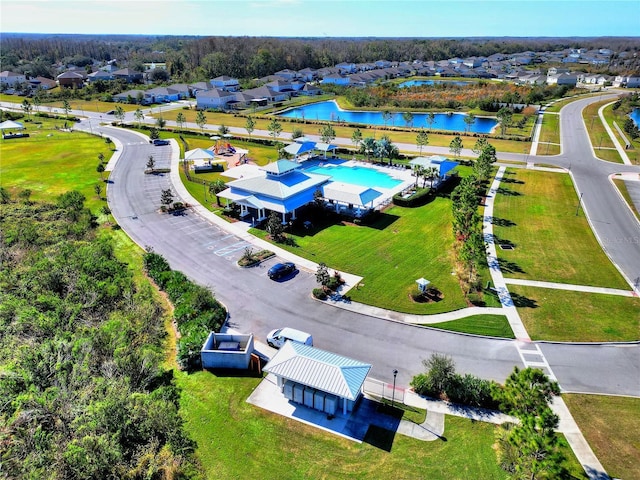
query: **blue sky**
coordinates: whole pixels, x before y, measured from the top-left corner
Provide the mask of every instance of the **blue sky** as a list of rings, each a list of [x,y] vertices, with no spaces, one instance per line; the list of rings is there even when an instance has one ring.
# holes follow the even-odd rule
[[[177,35],[285,36],[408,37],[531,36],[640,36],[640,0],[555,0],[499,0],[495,1],[475,0],[192,0],[157,1],[152,0],[0,0],[0,28],[4,32],[57,33],[99,33]]]

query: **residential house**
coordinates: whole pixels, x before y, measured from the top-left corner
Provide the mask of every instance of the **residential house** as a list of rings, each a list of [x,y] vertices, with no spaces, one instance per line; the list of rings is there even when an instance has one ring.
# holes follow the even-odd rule
[[[298,72],[289,69],[285,69],[279,71],[274,74],[275,75],[283,79],[288,81],[292,81],[298,78]]]
[[[42,76],[38,76],[29,80],[29,82],[32,88],[44,90],[49,90],[56,87],[57,85],[56,81]]]
[[[119,70],[112,72],[114,79],[121,79],[129,83],[143,83],[143,73],[134,70],[129,68],[124,68]]]
[[[339,70],[340,73],[345,74],[349,74],[354,73],[357,71],[357,67],[355,63],[346,62],[342,62],[334,66]]]
[[[322,94],[322,90],[316,86],[308,83],[307,82],[299,92],[301,95],[305,95],[309,96],[314,95],[318,95]]]
[[[547,84],[552,85],[556,84],[559,85],[566,85],[575,87],[577,83],[578,74],[574,73],[562,73],[560,74],[547,76]]]
[[[208,82],[195,82],[197,83],[189,84],[188,86],[190,93],[190,97],[195,97],[198,92],[203,91],[207,91],[211,89],[212,87],[210,83]]]
[[[89,83],[93,83],[99,80],[108,81],[113,80],[114,78],[112,74],[107,72],[103,70],[98,70],[96,71],[91,73],[87,75],[87,80]]]
[[[235,92],[240,90],[240,85],[238,80],[239,79],[223,75],[210,80],[210,84],[216,89],[225,91],[230,92]]]
[[[168,88],[178,92],[179,99],[186,99],[190,97],[191,95],[191,90],[189,85],[185,84],[173,84],[168,86]]]
[[[253,101],[258,103],[265,102],[271,103],[276,102],[281,102],[289,99],[289,92],[278,92],[266,85],[263,86],[247,90],[243,92],[253,97]]]
[[[4,86],[15,87],[15,86],[26,82],[26,77],[24,74],[8,71],[9,70],[0,72],[0,85]]]
[[[66,88],[82,88],[87,74],[84,75],[78,71],[66,71],[66,72],[59,74],[56,78],[59,86]]]
[[[637,88],[640,87],[640,77],[626,76],[616,76],[611,84],[615,87]]]
[[[148,91],[134,89],[114,95],[112,97],[114,101],[121,103],[128,103],[132,104],[136,103],[138,104],[145,105],[153,103],[153,95],[148,93]]]
[[[321,83],[326,84],[346,85],[350,85],[351,81],[350,77],[338,73],[334,73],[323,77]]]
[[[554,67],[550,67],[547,71],[547,76],[555,75],[563,73],[569,73],[570,69],[568,68],[558,67],[552,66]]]
[[[303,69],[298,71],[299,79],[306,82],[310,82],[316,80],[317,78],[316,70],[311,68],[305,68]]]
[[[170,87],[156,87],[146,91],[146,95],[151,98],[151,103],[168,103],[174,101],[180,100],[180,93],[176,90]]]
[[[200,91],[196,93],[196,108],[200,110],[213,109],[224,109],[228,108],[228,103],[237,101],[235,92],[215,88],[207,91]]]

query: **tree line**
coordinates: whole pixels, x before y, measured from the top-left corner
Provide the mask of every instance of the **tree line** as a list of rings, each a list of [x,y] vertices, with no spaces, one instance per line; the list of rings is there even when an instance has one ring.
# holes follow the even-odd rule
[[[0,61],[5,69],[37,75],[53,74],[51,64],[59,62],[81,66],[88,65],[90,60],[107,61],[114,58],[121,64],[140,69],[143,62],[165,62],[174,81],[194,81],[227,75],[242,79],[259,78],[283,69],[299,70],[307,67],[316,69],[333,66],[342,62],[366,63],[383,59],[388,61],[441,60],[455,57],[488,56],[496,53],[509,54],[527,51],[553,51],[578,47],[591,49],[608,48],[617,52],[626,51],[632,53],[623,61],[616,61],[613,65],[628,71],[638,70],[637,58],[632,55],[639,49],[634,38],[499,38],[453,39],[431,38],[412,39],[310,38],[237,37],[224,37],[81,35],[3,35],[0,51]]]

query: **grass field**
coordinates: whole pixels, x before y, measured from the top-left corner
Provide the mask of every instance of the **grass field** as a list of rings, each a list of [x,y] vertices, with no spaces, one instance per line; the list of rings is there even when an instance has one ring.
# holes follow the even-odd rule
[[[181,408],[188,429],[198,444],[197,453],[205,472],[205,478],[228,479],[255,477],[268,479],[337,478],[367,479],[372,478],[430,478],[465,479],[471,478],[502,479],[506,476],[499,468],[492,447],[494,440],[494,425],[447,416],[445,422],[445,441],[423,442],[400,435],[393,436],[390,452],[365,442],[359,444],[262,410],[245,401],[259,382],[257,378],[219,377],[207,372],[198,372],[191,375],[176,373],[176,380],[182,389]]]
[[[24,189],[31,189],[31,200],[53,200],[59,195],[71,190],[78,190],[86,196],[86,204],[96,215],[101,206],[105,204],[104,200],[98,198],[94,190],[95,185],[99,184],[102,188],[101,198],[105,196],[106,184],[102,181],[96,169],[99,162],[97,154],[102,153],[107,161],[112,153],[102,138],[79,132],[67,132],[59,130],[64,124],[64,120],[38,119],[33,122],[25,122],[26,131],[31,137],[8,140],[2,140],[0,144],[0,156],[2,160],[2,186],[6,188],[14,195]]]
[[[614,178],[614,183],[625,200],[634,213],[637,219],[640,220],[640,213],[634,202],[632,200],[626,185],[625,181],[620,178]]]
[[[495,212],[494,233],[499,243],[511,243],[516,247],[512,250],[497,250],[504,276],[535,280],[628,289],[627,284],[602,250],[591,230],[585,217],[581,210],[576,217],[578,199],[569,175],[565,174],[512,169],[508,170],[495,201]]]
[[[532,340],[566,341],[573,342],[630,341],[640,340],[640,298],[578,292],[522,286],[509,285],[509,290],[520,315]]]
[[[451,246],[453,242],[451,227],[451,205],[449,199],[437,197],[430,204],[417,208],[392,207],[381,214],[377,222],[370,226],[358,226],[342,223],[324,226],[318,225],[308,234],[292,235],[296,247],[284,246],[291,252],[319,263],[324,261],[330,268],[349,272],[364,277],[359,287],[351,290],[349,294],[352,300],[403,312],[429,314],[455,310],[466,306],[460,287],[452,271]],[[442,301],[430,303],[416,303],[411,298],[411,293],[417,290],[415,280],[422,277],[429,279],[443,294]],[[252,233],[265,237],[265,231],[253,229]]]
[[[617,397],[593,395],[564,394],[563,398],[577,423],[591,447],[607,472],[613,478],[618,478],[626,480],[640,480],[640,470],[637,465],[640,458],[640,430],[637,423],[640,418],[640,399],[636,398]]]

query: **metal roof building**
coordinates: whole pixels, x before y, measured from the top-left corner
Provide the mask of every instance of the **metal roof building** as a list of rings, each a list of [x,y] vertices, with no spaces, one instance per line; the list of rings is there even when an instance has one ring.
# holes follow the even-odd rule
[[[278,385],[288,398],[298,403],[303,403],[312,408],[323,409],[329,413],[335,413],[336,402],[333,412],[317,404],[318,395],[323,395],[323,405],[327,405],[327,400],[341,399],[343,414],[351,410],[361,394],[364,382],[372,365],[296,342],[287,341],[263,369],[277,377]],[[295,389],[301,386],[299,398]],[[287,391],[291,391],[291,396],[287,395]]]

